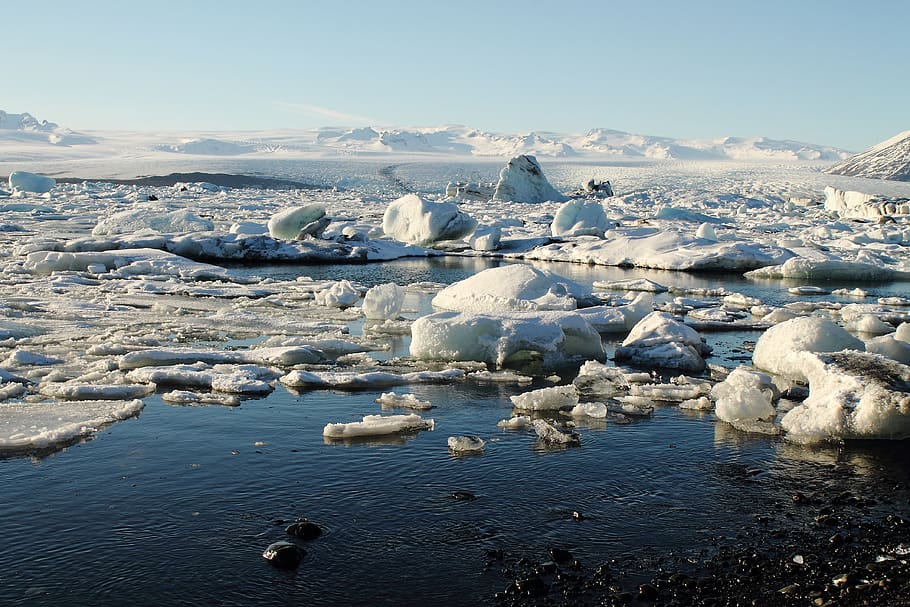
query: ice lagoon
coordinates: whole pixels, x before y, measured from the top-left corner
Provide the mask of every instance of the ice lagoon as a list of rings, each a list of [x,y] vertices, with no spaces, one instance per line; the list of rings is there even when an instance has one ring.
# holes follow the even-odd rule
[[[720,422],[711,408],[710,385],[721,385],[717,370],[752,364],[752,350],[769,326],[810,313],[856,328],[876,326],[864,314],[894,327],[907,320],[908,218],[883,223],[839,217],[823,209],[824,185],[907,197],[909,186],[824,176],[811,164],[652,163],[611,165],[542,163],[548,177],[564,193],[593,176],[610,179],[618,195],[605,203],[614,233],[551,238],[550,224],[563,204],[460,201],[460,211],[503,232],[499,252],[445,243],[446,254],[382,239],[383,212],[406,188],[430,201],[440,199],[449,180],[494,181],[499,164],[440,164],[410,160],[392,165],[361,161],[247,163],[222,159],[208,170],[286,178],[318,186],[307,190],[227,189],[199,182],[157,187],[80,182],[4,198],[2,296],[3,380],[4,514],[0,529],[8,544],[0,559],[0,598],[4,604],[358,604],[487,603],[556,548],[570,551],[589,579],[598,565],[616,558],[617,584],[630,591],[662,569],[685,569],[720,552],[761,544],[770,529],[789,547],[823,507],[799,508],[795,494],[874,496],[837,507],[841,521],[905,511],[907,490],[905,441],[803,443],[766,431],[799,402],[773,400],[777,419]],[[652,292],[657,311],[687,316],[691,328],[705,340],[706,371],[656,369],[641,360],[621,378],[599,383],[606,410],[530,411],[531,415],[571,424],[580,441],[578,448],[541,440],[531,425],[513,430],[496,424],[529,411],[514,408],[511,397],[570,383],[584,360],[530,357],[513,363],[530,381],[475,363],[411,358],[411,323],[434,312],[431,300],[447,285],[511,263],[529,263],[581,286],[612,311],[630,305],[642,288]],[[331,242],[271,242],[249,231],[289,207],[325,205]],[[323,527],[296,571],[275,570],[258,555],[301,516]],[[141,206],[172,214],[184,231],[187,210],[215,230],[162,235],[159,222],[91,235],[101,220]],[[532,293],[496,321],[521,328],[535,306],[546,319],[591,315],[566,303],[574,288],[566,285]],[[381,436],[324,435],[328,424],[349,424],[376,415],[418,415],[434,423]],[[365,319],[359,307],[366,290],[392,282],[404,290],[398,319]],[[613,330],[600,331],[607,366],[630,332],[620,312]],[[375,401],[390,390],[433,405],[427,412],[388,406]],[[483,453],[452,453],[449,437],[483,438]],[[743,271],[786,266],[789,259],[803,259],[804,274],[767,271],[747,279]],[[643,339],[682,344],[681,332],[660,324]],[[82,406],[84,431],[61,412]],[[368,264],[333,263],[358,257],[381,259],[418,255]],[[515,341],[497,327],[498,353]],[[35,427],[44,425],[73,434],[68,441]],[[712,270],[708,273],[666,272],[665,267]],[[883,539],[882,555],[898,549]],[[240,264],[235,251],[254,251]],[[165,175],[172,166],[144,167]]]

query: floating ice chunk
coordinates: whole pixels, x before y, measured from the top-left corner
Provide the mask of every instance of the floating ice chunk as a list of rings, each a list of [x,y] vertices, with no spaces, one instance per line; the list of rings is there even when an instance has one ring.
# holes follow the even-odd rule
[[[280,378],[280,382],[290,387],[296,387],[350,389],[370,389],[420,383],[445,383],[462,380],[466,374],[460,369],[448,369],[443,371],[423,371],[407,373],[401,375],[387,372],[369,372],[365,373],[349,372],[321,372],[293,371]]]
[[[501,420],[497,422],[497,426],[502,429],[513,430],[521,430],[531,425],[531,420],[530,416],[514,416],[508,419]]]
[[[547,181],[538,162],[534,156],[521,155],[511,159],[501,171],[492,199],[501,201],[512,202],[538,203],[549,201],[563,202],[568,198],[560,193]]]
[[[536,411],[555,410],[574,407],[578,403],[579,397],[578,391],[574,385],[566,385],[539,389],[510,397],[511,402],[516,409],[528,411]]]
[[[502,229],[498,226],[482,226],[475,229],[469,240],[469,244],[472,250],[477,251],[493,251],[497,250],[501,247]]]
[[[650,293],[644,292],[637,295],[631,303],[614,307],[600,306],[595,306],[577,309],[577,313],[581,316],[596,330],[601,333],[624,332],[631,330],[635,325],[654,310],[654,302],[653,297]]]
[[[600,419],[606,418],[608,410],[606,404],[597,402],[578,403],[571,409],[570,414],[574,417],[588,417]]]
[[[865,341],[866,349],[867,352],[878,354],[904,364],[910,365],[910,343],[896,339],[894,335],[883,335],[881,336],[872,338]]]
[[[362,306],[364,314],[368,319],[377,320],[396,319],[401,312],[404,300],[404,290],[395,283],[388,283],[375,286],[371,288],[366,292]]]
[[[743,309],[747,309],[753,306],[761,305],[761,300],[755,297],[751,297],[740,293],[731,293],[724,296],[722,300],[725,305],[737,307]]]
[[[38,390],[40,394],[62,400],[127,400],[145,397],[155,392],[157,386],[153,383],[143,384],[131,384],[109,385],[91,384],[75,382],[50,382],[40,384]]]
[[[857,287],[858,288],[850,289],[843,288],[841,289],[836,289],[832,291],[832,294],[842,297],[867,298],[869,293],[865,290]]]
[[[614,290],[633,291],[641,291],[653,293],[662,293],[668,291],[668,287],[647,279],[625,279],[627,280],[609,281],[593,281],[593,288]]]
[[[300,364],[311,364],[323,361],[325,357],[322,351],[308,344],[298,346],[280,346],[256,348],[249,350],[221,351],[184,348],[155,349],[139,350],[127,353],[121,357],[118,364],[120,369],[127,370],[144,367],[201,363],[212,364],[228,363],[233,364],[258,364],[288,367]]]
[[[217,266],[193,261],[177,255],[154,249],[121,249],[123,250],[100,252],[64,252],[40,251],[29,253],[23,266],[26,270],[39,274],[50,274],[54,272],[69,271],[85,272],[90,266],[97,270],[102,266],[114,275],[122,278],[146,275],[165,275],[197,280],[216,279],[226,279],[230,277],[230,271]]]
[[[12,450],[43,449],[68,442],[77,438],[91,435],[105,425],[134,416],[143,408],[143,403],[140,399],[128,401],[89,401],[69,402],[7,403],[0,406],[0,450]]]
[[[875,314],[866,313],[854,316],[845,322],[844,328],[849,331],[855,333],[861,333],[869,335],[884,335],[895,330],[893,326],[885,322]]]
[[[319,238],[331,221],[326,215],[325,205],[315,203],[308,205],[286,209],[272,215],[267,224],[269,234],[274,238],[288,240],[298,240],[308,236]]]
[[[603,398],[611,397],[618,393],[628,391],[629,383],[625,373],[617,367],[609,366],[597,361],[588,360],[580,368],[578,374],[573,382],[580,394],[591,397],[592,396]]]
[[[634,384],[630,386],[629,395],[644,397],[651,401],[678,402],[697,398],[709,392],[711,388],[709,382],[693,382],[695,383],[675,384],[658,383],[642,384]]]
[[[846,349],[865,350],[865,344],[832,321],[816,316],[806,316],[792,319],[776,325],[765,332],[757,341],[753,354],[753,364],[758,368],[799,381],[806,379],[801,352],[832,352]]]
[[[551,225],[551,234],[555,237],[570,237],[588,235],[602,238],[606,229],[612,226],[601,203],[596,200],[575,199],[565,202],[557,211]]]
[[[477,453],[483,452],[486,444],[484,440],[476,436],[452,436],[447,439],[448,450],[456,454]]]
[[[626,395],[616,397],[616,403],[607,404],[608,410],[612,413],[617,413],[624,416],[637,417],[647,417],[653,414],[654,408],[653,402],[647,397]]]
[[[428,246],[441,241],[460,239],[470,234],[477,227],[477,222],[472,218],[458,209],[457,204],[445,202],[439,203],[426,200],[414,194],[409,194],[391,202],[384,213],[382,227],[385,234],[402,242],[424,246]]]
[[[342,279],[332,285],[328,288],[320,291],[315,294],[315,302],[319,305],[341,308],[345,308],[353,306],[360,297],[360,293],[348,279]]]
[[[201,363],[193,365],[177,365],[162,367],[144,367],[131,370],[126,375],[127,379],[139,383],[150,383],[188,387],[205,388],[222,392],[256,395],[271,392],[275,387],[270,383],[276,374],[268,369],[251,365],[218,365],[211,367]]]
[[[747,278],[765,279],[770,278],[785,278],[807,280],[815,279],[826,280],[851,280],[882,281],[894,279],[896,273],[894,269],[879,263],[871,263],[863,261],[852,261],[833,259],[812,259],[804,257],[794,257],[789,259],[781,265],[771,265],[749,271],[744,274]]]
[[[178,390],[174,390],[161,395],[162,400],[173,404],[190,405],[199,405],[215,404],[229,406],[237,406],[241,403],[240,398],[232,394],[208,393],[201,393],[189,391]]]
[[[403,408],[415,410],[428,410],[433,408],[433,405],[428,401],[419,400],[414,394],[397,394],[393,392],[382,393],[375,401],[381,404],[383,408]]]
[[[765,374],[742,367],[738,367],[731,372],[724,381],[715,385],[711,391],[711,396],[716,401],[715,412],[718,418],[724,421],[731,422],[743,420],[771,420],[776,413],[773,403],[777,390],[769,376]]]
[[[797,287],[791,287],[787,289],[788,293],[795,295],[826,295],[831,293],[831,291],[817,286],[799,286]]]
[[[676,369],[694,372],[702,372],[706,366],[704,358],[711,350],[695,330],[674,319],[671,315],[661,312],[652,312],[635,325],[620,347],[615,350],[615,360],[627,361],[635,365],[652,367]]]
[[[541,442],[555,446],[576,446],[580,444],[580,438],[578,434],[574,432],[564,432],[551,423],[541,419],[537,419],[532,421],[532,426]]]
[[[409,353],[415,358],[428,360],[481,361],[500,366],[512,362],[540,359],[545,367],[551,367],[578,359],[603,359],[604,352],[600,334],[579,314],[572,312],[553,312],[493,314],[479,314],[448,312],[441,312],[418,318],[411,327],[412,337]]]
[[[910,367],[875,354],[851,351],[828,353],[803,353],[801,358],[809,384],[809,396],[805,401],[788,412],[781,420],[781,426],[787,433],[787,439],[802,443],[813,443],[831,439],[902,439],[910,437]]]
[[[902,322],[897,328],[894,335],[895,339],[905,342],[910,343],[910,323],[906,322]]]
[[[432,301],[433,307],[447,310],[483,313],[510,311],[555,310],[571,310],[577,308],[579,300],[590,301],[590,291],[578,283],[546,270],[537,269],[525,264],[513,264],[488,269],[451,285],[440,291]]]
[[[5,367],[34,366],[43,366],[56,365],[64,362],[60,359],[54,358],[16,348],[1,364]]]
[[[100,221],[92,230],[92,235],[97,236],[121,234],[131,234],[139,232],[152,232],[164,234],[173,234],[191,232],[202,232],[214,230],[214,225],[212,221],[200,217],[185,209],[175,210],[170,211],[162,207],[144,207],[138,206],[127,210],[116,213]]]
[[[346,423],[328,423],[324,428],[322,435],[329,438],[348,438],[383,435],[434,429],[435,423],[433,419],[425,419],[416,414],[394,415],[390,416],[372,415],[364,416],[362,421]]]
[[[24,171],[14,171],[10,173],[8,180],[9,186],[14,192],[16,191],[43,194],[48,192],[56,185],[56,181],[52,178]]]
[[[680,409],[699,411],[708,411],[714,408],[714,404],[707,396],[701,396],[695,399],[685,400],[678,404]]]
[[[504,370],[492,372],[487,370],[473,372],[468,375],[468,379],[479,382],[500,383],[528,384],[533,382],[533,377],[523,375],[511,370],[506,369]]]

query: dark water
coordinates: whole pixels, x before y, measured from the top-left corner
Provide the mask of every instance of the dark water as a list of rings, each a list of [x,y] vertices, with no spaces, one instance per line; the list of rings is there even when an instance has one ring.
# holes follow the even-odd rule
[[[280,386],[268,398],[244,401],[240,407],[174,407],[152,396],[139,417],[109,427],[94,438],[48,456],[0,458],[0,605],[210,605],[487,604],[508,582],[497,566],[487,569],[487,550],[501,549],[508,555],[542,559],[551,545],[571,550],[582,562],[592,564],[628,554],[647,560],[671,553],[695,556],[720,538],[734,539],[759,515],[784,509],[793,491],[810,486],[841,486],[883,496],[908,476],[905,444],[853,445],[812,449],[739,433],[707,414],[681,412],[673,406],[656,410],[654,417],[625,425],[611,423],[580,426],[582,447],[555,451],[542,450],[532,433],[499,431],[495,422],[511,415],[509,396],[524,389],[467,382],[456,386],[417,386],[395,389],[435,403],[436,430],[387,441],[326,443],[320,435],[324,424],[381,412],[374,400],[382,390],[349,393],[327,390],[293,393]],[[320,277],[348,276],[366,283],[424,280],[450,282],[477,271],[479,261],[447,258],[364,266],[257,269],[264,273],[290,271]],[[306,544],[307,555],[294,573],[274,569],[259,556],[268,544],[285,538],[284,525],[303,515],[326,529],[322,537]],[[694,277],[651,272],[647,276],[662,283],[723,286],[774,302],[790,298],[780,284],[753,285],[729,276]],[[454,458],[446,449],[447,436],[477,434],[488,441],[484,455]],[[627,278],[645,273],[583,266],[553,266],[579,280]],[[718,362],[735,365],[727,351],[758,334],[708,334],[709,340],[722,346]],[[453,500],[455,490],[474,492],[476,500]],[[884,285],[879,294],[899,293],[903,285]],[[585,514],[582,522],[571,519],[573,510]]]

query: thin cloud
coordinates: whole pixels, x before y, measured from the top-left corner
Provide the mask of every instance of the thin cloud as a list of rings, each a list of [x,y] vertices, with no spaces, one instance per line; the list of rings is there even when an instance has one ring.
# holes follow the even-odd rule
[[[361,116],[314,105],[291,102],[278,102],[279,107],[290,112],[306,114],[318,117],[332,121],[336,123],[349,124],[377,124],[382,122],[373,118]]]

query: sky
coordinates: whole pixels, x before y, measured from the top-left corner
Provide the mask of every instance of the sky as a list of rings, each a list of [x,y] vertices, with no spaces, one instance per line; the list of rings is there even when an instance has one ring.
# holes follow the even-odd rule
[[[861,150],[910,128],[910,79],[905,76],[910,52],[910,3],[902,0],[733,0],[443,1],[347,0],[158,0],[154,2],[30,0],[5,13],[0,46],[5,65],[0,110],[30,114],[76,130],[204,131],[298,129],[325,126],[434,126],[460,124],[492,132],[522,133],[534,130],[581,134],[593,128],[610,128],[639,134],[702,139],[725,136],[764,136]]]

